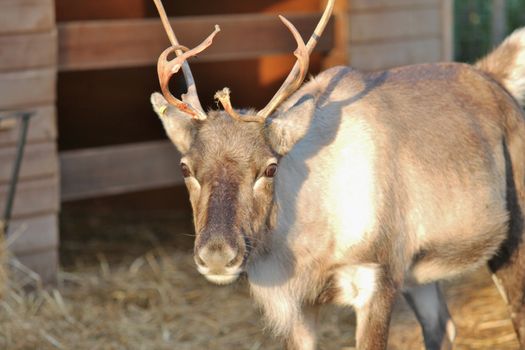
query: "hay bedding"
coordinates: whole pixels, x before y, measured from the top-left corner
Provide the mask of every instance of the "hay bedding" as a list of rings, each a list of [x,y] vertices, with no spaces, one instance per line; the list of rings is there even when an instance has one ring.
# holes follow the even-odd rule
[[[261,330],[260,314],[250,298],[245,281],[226,287],[213,286],[196,273],[190,253],[169,254],[158,249],[138,258],[110,265],[103,255],[98,256],[99,262],[60,272],[58,289],[44,290],[38,288],[31,292],[23,292],[22,278],[9,284],[5,298],[0,303],[0,349],[211,349],[281,349],[279,343]],[[458,327],[457,349],[517,349],[518,345],[504,306],[487,273],[479,273],[469,278],[446,285],[450,307]],[[321,314],[320,349],[350,349],[354,343],[354,318],[350,311],[329,307]],[[393,318],[389,349],[421,349],[421,335],[414,317],[404,303],[399,303]]]
[[[61,215],[62,238],[61,259],[67,266],[59,274],[59,282],[56,289],[43,290],[31,272],[14,263],[17,273],[8,286],[4,299],[0,301],[0,349],[141,349],[212,350],[235,349],[281,349],[280,343],[263,331],[260,314],[250,297],[246,282],[242,281],[231,286],[216,286],[209,283],[196,271],[191,254],[179,249],[191,249],[193,237],[184,233],[191,231],[191,221],[155,209],[150,212],[130,213],[112,208],[74,208],[77,212],[66,206]],[[448,300],[458,328],[457,349],[488,349],[509,350],[518,348],[504,305],[488,275],[482,273],[447,286]],[[351,349],[354,344],[355,321],[351,311],[328,306],[322,313],[319,332],[321,350]],[[415,318],[404,303],[399,303],[393,316],[389,349],[396,350],[422,349],[422,339]],[[148,250],[152,247],[179,247],[168,251],[158,248]],[[31,293],[23,290],[28,286],[35,288]]]

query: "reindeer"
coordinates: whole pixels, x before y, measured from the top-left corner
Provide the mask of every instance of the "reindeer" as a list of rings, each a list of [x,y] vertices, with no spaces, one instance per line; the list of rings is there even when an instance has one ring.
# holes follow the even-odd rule
[[[525,248],[523,241],[525,200],[525,123],[521,104],[525,103],[525,28],[515,32],[500,47],[474,65],[454,63],[421,64],[368,73],[345,67],[330,68],[303,85],[310,55],[332,11],[334,0],[329,0],[319,24],[306,45],[293,25],[281,16],[297,42],[296,63],[284,84],[262,111],[233,109],[228,88],[215,95],[225,110],[203,111],[186,59],[210,46],[220,27],[192,51],[178,44],[159,0],[155,0],[172,46],[159,56],[158,71],[163,96],[155,92],[150,99],[168,135],[182,155],[181,166],[193,211],[196,236],[194,256],[198,271],[211,281],[220,284],[232,283],[245,271],[253,296],[262,308],[268,325],[285,340],[287,349],[315,349],[316,312],[321,304],[330,303],[353,306],[357,316],[356,349],[386,349],[391,310],[397,296],[403,294],[419,319],[427,349],[445,349],[451,347],[456,331],[437,281],[470,272],[487,263],[508,306],[521,347],[525,350]],[[169,92],[168,80],[182,67],[189,91],[180,101]],[[178,56],[170,61],[167,56],[175,51]]]

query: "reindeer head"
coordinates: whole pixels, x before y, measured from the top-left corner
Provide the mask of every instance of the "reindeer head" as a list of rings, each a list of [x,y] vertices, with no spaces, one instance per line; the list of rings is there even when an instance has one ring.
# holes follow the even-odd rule
[[[190,197],[193,212],[196,235],[194,257],[199,271],[210,281],[221,284],[229,283],[237,279],[253,251],[262,247],[265,235],[268,231],[273,199],[273,181],[277,171],[279,157],[285,154],[302,135],[305,131],[295,127],[291,121],[306,108],[313,108],[313,102],[302,103],[269,118],[277,107],[301,85],[307,73],[309,56],[328,21],[335,0],[329,1],[321,19],[309,41],[305,44],[295,27],[281,15],[280,18],[292,33],[298,44],[295,54],[297,62],[282,86],[265,108],[260,111],[241,112],[232,108],[227,87],[215,95],[225,110],[204,112],[199,101],[194,81],[186,60],[209,47],[214,37],[220,30],[217,25],[212,34],[198,46],[191,50],[178,44],[160,0],[155,1],[164,26],[172,45],[160,55],[158,63],[158,74],[163,95],[155,92],[151,98],[153,108],[159,116],[168,135],[182,155],[181,168]],[[182,68],[189,91],[179,100],[170,93],[168,86],[169,78]],[[168,55],[175,52],[177,56],[172,61],[168,60]]]

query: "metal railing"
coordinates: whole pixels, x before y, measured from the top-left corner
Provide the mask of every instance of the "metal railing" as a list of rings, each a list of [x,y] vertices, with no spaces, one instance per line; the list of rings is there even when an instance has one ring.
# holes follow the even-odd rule
[[[5,207],[2,217],[0,217],[0,235],[7,235],[10,220],[12,215],[13,207],[18,180],[25,147],[27,139],[27,135],[29,126],[29,122],[34,112],[30,111],[14,112],[2,112],[0,109],[0,123],[5,122],[9,120],[13,120],[20,125],[19,135],[18,138],[14,163],[12,169],[10,181],[9,181]]]

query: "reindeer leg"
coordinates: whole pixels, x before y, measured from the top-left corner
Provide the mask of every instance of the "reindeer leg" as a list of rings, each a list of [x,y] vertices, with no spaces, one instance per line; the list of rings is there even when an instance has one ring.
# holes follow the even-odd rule
[[[391,279],[384,276],[378,278],[373,293],[366,301],[360,305],[354,305],[357,318],[356,341],[356,349],[363,350],[383,350],[387,348],[388,333],[390,320],[393,307],[398,291]]]
[[[316,328],[318,312],[319,307],[316,305],[305,305],[301,316],[293,324],[289,337],[286,341],[286,350],[316,350]]]
[[[415,313],[418,320],[422,328],[425,345],[426,350],[440,350],[451,349],[455,334],[455,328],[448,310],[445,299],[441,291],[437,282],[428,284],[415,286],[408,289],[403,292],[405,298]]]

